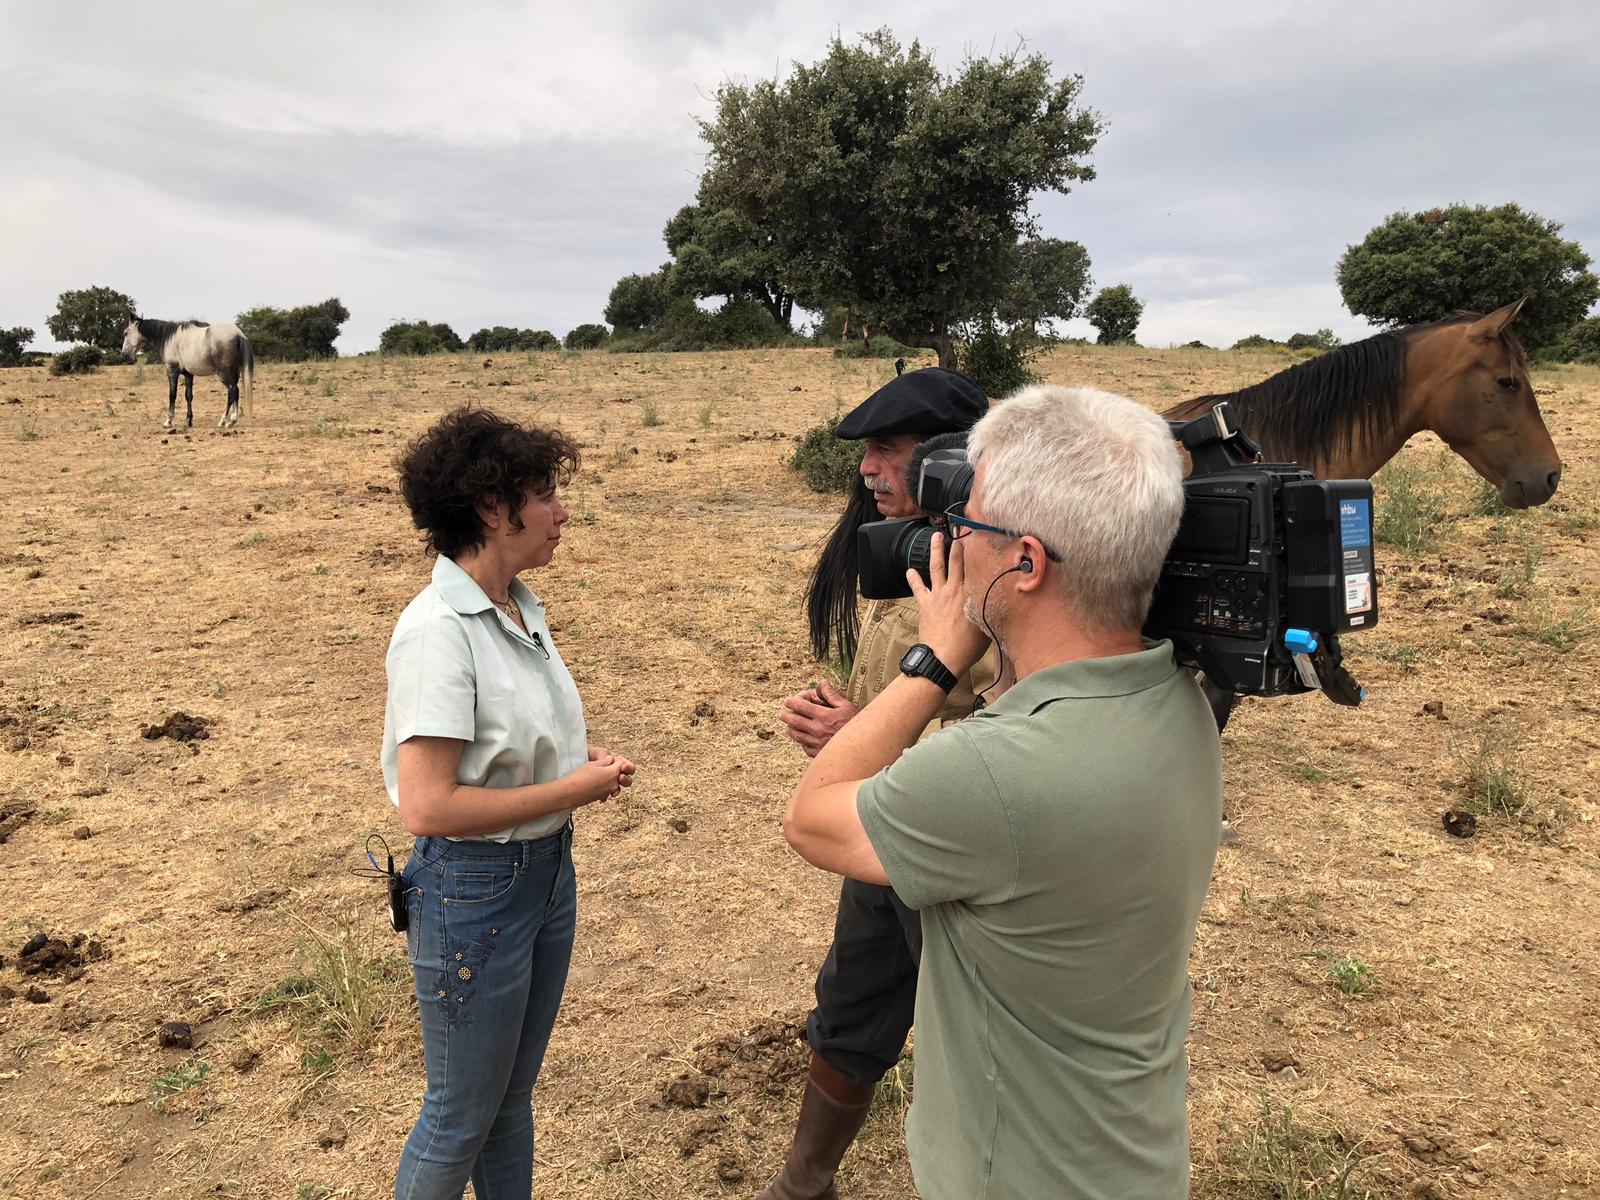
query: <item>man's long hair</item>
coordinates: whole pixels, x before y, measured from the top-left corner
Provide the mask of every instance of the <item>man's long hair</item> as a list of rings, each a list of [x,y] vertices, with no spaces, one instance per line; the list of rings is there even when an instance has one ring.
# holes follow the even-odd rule
[[[848,502],[819,557],[807,592],[806,603],[812,653],[817,660],[828,661],[833,650],[847,663],[853,661],[858,646],[859,623],[857,608],[858,578],[858,553],[857,532],[861,525],[878,518],[872,492],[863,478],[858,476]]]

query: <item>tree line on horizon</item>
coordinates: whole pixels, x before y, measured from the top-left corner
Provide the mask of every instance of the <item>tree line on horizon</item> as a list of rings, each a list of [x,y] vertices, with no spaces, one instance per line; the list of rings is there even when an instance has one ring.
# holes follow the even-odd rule
[[[1059,323],[1082,316],[1096,328],[1100,344],[1133,344],[1144,307],[1128,282],[1093,290],[1089,252],[1078,242],[1041,234],[1032,198],[1095,180],[1088,158],[1107,128],[1103,117],[1084,103],[1081,76],[1057,76],[1044,56],[1016,51],[966,58],[955,72],[942,73],[918,41],[904,47],[888,29],[847,41],[835,34],[821,60],[772,79],[723,83],[715,93],[715,115],[698,123],[709,153],[693,199],[664,222],[665,263],[652,272],[627,274],[611,288],[601,323],[583,323],[566,334],[496,325],[462,338],[448,324],[424,319],[395,321],[380,335],[379,354],[609,349],[619,351],[704,350],[833,342],[841,353],[895,356],[931,349],[942,365],[964,368],[996,395],[1028,380],[1029,359],[1057,337]],[[1416,213],[1394,212],[1341,255],[1334,272],[1348,311],[1384,329],[1437,320],[1463,310],[1483,312],[1527,296],[1515,330],[1535,357],[1600,362],[1600,317],[1587,316],[1600,294],[1590,255],[1556,223],[1509,202],[1495,207],[1457,204]],[[250,308],[236,318],[263,360],[331,357],[348,309],[336,298],[298,308]],[[117,353],[133,299],[112,288],[64,292],[47,326],[55,339]],[[1234,347],[1326,350],[1338,342],[1326,329],[1277,342],[1252,333]],[[0,366],[26,361],[31,328],[0,329]],[[806,329],[796,329],[796,311],[816,314]]]

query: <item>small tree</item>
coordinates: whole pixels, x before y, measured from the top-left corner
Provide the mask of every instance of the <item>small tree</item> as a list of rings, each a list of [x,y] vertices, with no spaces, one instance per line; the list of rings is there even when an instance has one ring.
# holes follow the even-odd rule
[[[1561,225],[1508,203],[1494,208],[1458,204],[1414,214],[1399,211],[1371,230],[1360,244],[1349,247],[1338,263],[1337,281],[1349,311],[1387,328],[1442,319],[1462,310],[1487,312],[1527,296],[1514,328],[1530,350],[1553,344],[1600,299],[1600,278],[1588,269],[1592,259],[1576,242],[1560,239]]]
[[[1322,328],[1312,333],[1294,333],[1286,343],[1291,350],[1312,349],[1320,351],[1327,351],[1341,347],[1342,341],[1328,328]]]
[[[610,335],[605,325],[588,323],[581,324],[570,331],[565,340],[564,345],[567,350],[586,350],[599,348],[604,345]]]
[[[34,334],[32,329],[23,326],[9,329],[0,329],[0,367],[11,367],[23,365],[27,361],[25,353],[27,345],[32,341]]]
[[[1566,332],[1558,349],[1559,358],[1563,361],[1600,364],[1600,315],[1579,322]]]
[[[659,324],[672,297],[670,282],[671,268],[666,266],[649,275],[633,274],[625,276],[616,283],[611,291],[603,314],[606,322],[620,332],[644,330]]]
[[[1087,306],[1084,315],[1099,330],[1098,343],[1107,345],[1132,344],[1145,305],[1134,296],[1129,284],[1119,284],[1102,289]]]
[[[255,357],[269,360],[299,361],[337,357],[334,343],[344,322],[349,318],[349,310],[335,297],[322,303],[285,310],[268,306],[259,307],[239,314],[235,322],[250,340]]]
[[[63,292],[58,298],[56,313],[47,320],[47,327],[52,337],[59,342],[79,342],[93,345],[106,352],[114,354],[120,352],[126,327],[136,308],[133,297],[107,287],[96,286],[80,290]]]
[[[385,354],[416,355],[463,351],[467,346],[448,324],[419,320],[411,322],[395,322],[380,335],[379,352]]]
[[[976,382],[986,395],[993,397],[1005,397],[1040,379],[1027,365],[1037,344],[1027,330],[1020,327],[1009,332],[1001,331],[992,320],[980,323],[958,350],[958,368]]]
[[[104,357],[103,352],[96,346],[87,344],[75,346],[54,355],[49,362],[48,373],[52,376],[93,373],[102,365]]]
[[[560,341],[550,332],[543,330],[530,330],[504,326],[497,326],[492,328],[482,328],[472,334],[466,341],[467,349],[479,352],[535,351],[560,349]]]
[[[795,296],[777,279],[784,273],[775,238],[761,223],[731,208],[686,204],[668,222],[662,235],[675,262],[663,271],[665,292],[686,294],[700,299],[723,295],[729,302],[745,296],[759,303],[786,334],[790,330]]]

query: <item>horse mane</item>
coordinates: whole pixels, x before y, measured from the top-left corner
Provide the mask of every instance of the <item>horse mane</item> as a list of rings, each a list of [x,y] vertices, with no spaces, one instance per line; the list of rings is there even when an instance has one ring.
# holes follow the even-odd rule
[[[1386,332],[1331,350],[1234,393],[1206,395],[1182,403],[1163,414],[1173,420],[1187,420],[1203,414],[1222,401],[1230,402],[1241,425],[1274,458],[1310,464],[1326,461],[1340,451],[1353,452],[1359,439],[1370,444],[1392,434],[1400,417],[1400,398],[1405,377],[1406,347],[1412,339],[1431,331],[1476,320],[1482,315],[1463,311],[1445,319]],[[1500,336],[1520,368],[1525,368],[1525,351],[1507,327]]]
[[[193,320],[175,322],[148,318],[135,318],[135,324],[143,341],[157,349],[163,349],[169,339],[184,328],[193,327],[208,327],[208,322]]]

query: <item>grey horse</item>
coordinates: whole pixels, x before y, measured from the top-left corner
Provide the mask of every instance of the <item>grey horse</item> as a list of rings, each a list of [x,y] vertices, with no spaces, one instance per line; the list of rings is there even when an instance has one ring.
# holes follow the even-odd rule
[[[169,382],[169,405],[164,427],[173,426],[179,376],[184,378],[188,428],[193,426],[193,380],[196,375],[216,375],[227,388],[228,400],[218,428],[230,428],[238,424],[241,408],[241,378],[244,416],[252,416],[253,353],[249,340],[233,323],[212,325],[198,321],[170,322],[131,315],[125,330],[122,352],[132,361],[141,349],[157,350],[165,364]]]

